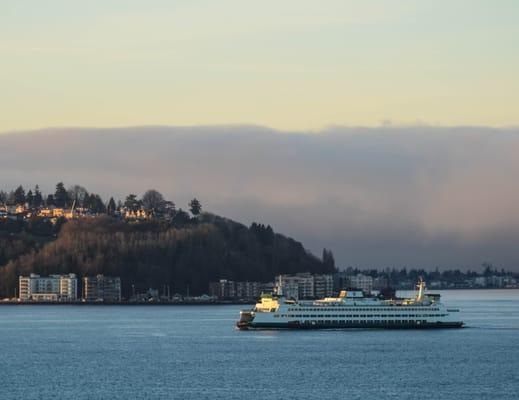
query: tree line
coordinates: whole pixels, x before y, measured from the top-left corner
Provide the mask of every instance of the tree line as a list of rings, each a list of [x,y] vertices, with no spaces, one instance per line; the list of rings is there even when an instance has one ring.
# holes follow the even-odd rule
[[[224,279],[240,281],[271,281],[275,275],[283,273],[309,272],[314,273],[334,273],[336,268],[307,252],[301,243],[274,232],[271,227],[254,223],[249,227],[213,214],[203,213],[179,226],[172,221],[157,219],[129,223],[107,215],[94,218],[72,220],[63,225],[57,239],[40,246],[36,243],[12,242],[10,248],[10,256],[4,256],[3,261],[11,257],[0,271],[0,296],[13,296],[20,275],[35,273],[45,275],[57,273],[77,273],[80,277],[101,274],[121,277],[123,296],[129,297],[133,288],[141,292],[151,288],[160,288],[167,284],[176,292],[184,294],[189,290],[192,294],[207,293],[209,282]]]
[[[100,274],[122,277],[123,296],[128,297],[133,289],[144,291],[148,288],[158,288],[168,285],[177,292],[185,294],[188,288],[192,294],[207,293],[209,282],[221,279],[244,281],[271,281],[276,274],[301,272],[328,273],[336,271],[332,252],[325,249],[322,260],[305,250],[301,243],[277,233],[268,225],[253,223],[248,227],[225,218],[202,211],[202,204],[196,197],[188,203],[188,212],[178,207],[155,189],[148,190],[140,197],[131,192],[122,200],[116,200],[112,197],[105,203],[99,194],[88,192],[83,186],[74,185],[67,188],[59,181],[53,193],[44,196],[38,185],[26,192],[22,185],[9,192],[0,191],[0,204],[23,205],[32,209],[43,207],[81,208],[95,214],[97,218],[83,218],[68,220],[61,218],[51,220],[34,214],[27,218],[0,218],[0,296],[13,296],[20,275],[35,273],[46,275],[57,273],[76,273],[79,277]],[[157,218],[145,219],[124,219],[125,214],[143,210]]]
[[[469,278],[497,276],[514,276],[515,274],[502,268],[500,269],[495,267],[490,263],[486,262],[481,265],[481,272],[479,272],[469,269],[466,272],[459,269],[452,269],[440,270],[438,267],[433,270],[427,270],[420,268],[399,268],[371,269],[367,270],[350,267],[345,270],[346,273],[354,275],[360,273],[376,278],[383,277],[394,283],[405,282],[416,282],[420,277],[428,281],[436,281],[461,282]]]
[[[128,194],[125,199],[116,201],[112,195],[106,203],[99,194],[93,193],[89,193],[86,188],[80,185],[73,185],[66,189],[63,182],[57,182],[54,193],[43,195],[38,185],[26,192],[23,186],[19,185],[16,189],[7,192],[0,189],[0,205],[3,204],[12,206],[23,205],[31,209],[46,207],[70,208],[75,207],[83,209],[95,214],[108,214],[112,215],[123,209],[135,212],[141,209],[152,213],[158,216],[167,214],[172,217],[178,212],[181,219],[189,217],[181,208],[177,210],[174,202],[165,199],[161,193],[154,189],[147,190],[140,199],[135,193]],[[200,215],[202,211],[202,206],[200,202],[197,198],[193,198],[188,205],[189,212],[194,216]]]

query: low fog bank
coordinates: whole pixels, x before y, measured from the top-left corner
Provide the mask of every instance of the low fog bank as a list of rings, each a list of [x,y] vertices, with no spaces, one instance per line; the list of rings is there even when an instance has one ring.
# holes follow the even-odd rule
[[[38,183],[45,193],[52,191],[56,182],[63,181],[67,186],[77,183],[106,197],[112,194],[122,199],[130,192],[141,194],[147,189],[156,188],[180,207],[186,208],[187,201],[195,196],[201,199],[204,209],[247,223],[255,221],[273,225],[275,229],[302,241],[307,248],[320,255],[323,247],[332,248],[339,266],[378,267],[477,268],[485,260],[499,267],[519,270],[519,129],[496,129],[481,127],[442,128],[438,127],[333,128],[319,133],[281,132],[259,127],[146,127],[102,129],[49,129],[31,132],[8,133],[0,135],[0,189],[7,190],[21,184],[27,189]]]

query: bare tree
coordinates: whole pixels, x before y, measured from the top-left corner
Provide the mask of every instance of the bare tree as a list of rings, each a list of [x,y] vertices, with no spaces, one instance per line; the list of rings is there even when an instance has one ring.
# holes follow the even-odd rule
[[[83,187],[79,185],[74,185],[70,187],[69,187],[67,191],[68,193],[68,197],[73,201],[75,200],[77,205],[84,206],[84,203],[85,199],[88,195],[88,194],[87,190]]]
[[[151,190],[146,191],[142,197],[142,203],[144,208],[151,211],[160,212],[164,211],[165,202],[164,198],[161,193],[153,189],[149,189]]]

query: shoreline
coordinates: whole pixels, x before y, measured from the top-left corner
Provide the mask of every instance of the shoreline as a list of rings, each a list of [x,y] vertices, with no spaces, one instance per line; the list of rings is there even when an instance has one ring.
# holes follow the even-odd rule
[[[80,301],[74,302],[59,301],[53,302],[35,302],[4,301],[0,302],[0,306],[45,306],[49,305],[54,306],[181,306],[212,305],[216,306],[227,305],[252,305],[256,302],[234,302],[230,301],[210,302],[195,302],[191,301],[187,302],[186,301],[178,302],[130,302],[126,301],[116,302],[84,302]]]
[[[27,301],[5,300],[0,302],[0,306],[42,306],[46,305],[57,306],[135,306],[191,306],[202,305],[206,306],[210,305],[214,306],[229,305],[253,305],[257,302],[253,300],[249,301],[188,301],[154,302],[134,302],[127,301],[111,302],[107,302],[63,301]],[[502,291],[519,290],[519,288],[469,288],[457,289],[451,288],[449,289],[436,289],[439,291],[444,291],[459,290],[463,291],[488,290],[497,290]],[[407,290],[398,290],[402,292]]]

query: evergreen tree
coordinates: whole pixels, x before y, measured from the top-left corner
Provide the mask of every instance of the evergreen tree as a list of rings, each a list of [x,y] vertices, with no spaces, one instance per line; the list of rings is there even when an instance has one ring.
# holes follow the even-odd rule
[[[34,207],[34,196],[31,189],[27,193],[26,197],[26,201],[29,207]]]
[[[34,191],[33,206],[36,207],[40,207],[43,203],[43,198],[38,185],[36,185]]]
[[[86,196],[85,199],[85,205],[84,207],[88,209],[91,212],[95,214],[105,213],[106,211],[106,207],[103,202],[100,196],[92,193],[92,194]]]
[[[272,244],[274,241],[275,236],[272,228],[270,225],[266,226],[264,224],[260,224],[253,222],[250,227],[250,231],[255,234],[258,239],[262,244],[267,245]]]
[[[48,207],[55,206],[55,202],[54,197],[52,194],[49,194],[46,199],[45,204]]]
[[[21,186],[18,186],[14,192],[14,200],[15,204],[24,204],[26,203],[26,199],[25,192],[24,188],[20,185]]]
[[[91,196],[92,195],[88,194],[84,197],[82,207],[90,211],[91,210],[92,202]]]
[[[16,204],[15,199],[15,193],[12,189],[7,195],[6,203],[9,205],[14,205]]]
[[[134,194],[129,194],[126,198],[125,203],[124,201],[124,206],[132,211],[136,211],[140,208],[142,204],[140,200],[138,200],[136,195]]]
[[[201,203],[195,198],[189,202],[189,208],[192,215],[196,217],[197,216],[201,213],[202,207]]]
[[[111,215],[112,215],[115,213],[116,209],[116,204],[113,198],[114,197],[111,197],[108,203],[107,208],[107,213]]]
[[[323,264],[331,270],[335,270],[336,269],[335,264],[335,262],[333,254],[331,250],[327,250],[325,247],[323,250],[322,258]]]
[[[54,196],[54,202],[57,207],[59,207],[64,208],[68,206],[70,201],[68,193],[64,186],[63,182],[59,182],[56,186],[56,188]]]
[[[94,213],[97,214],[102,214],[106,213],[106,207],[100,196],[96,194],[91,194],[89,197],[89,210]]]
[[[188,224],[189,224],[190,220],[189,214],[180,208],[175,212],[175,214],[171,222],[173,226],[179,228],[179,227],[183,227]]]
[[[482,265],[483,269],[484,267],[483,275],[486,277],[488,277],[492,275],[492,272],[493,266],[491,263],[485,262]]]

